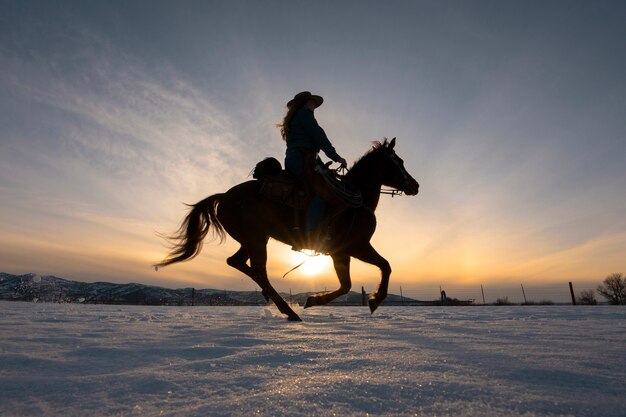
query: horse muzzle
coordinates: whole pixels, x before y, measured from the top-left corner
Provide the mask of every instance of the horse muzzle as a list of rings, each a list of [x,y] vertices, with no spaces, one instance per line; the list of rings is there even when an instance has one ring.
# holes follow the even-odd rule
[[[404,190],[403,188],[402,192],[403,191],[405,195],[412,196],[417,195],[419,191],[419,183],[412,178],[405,184]]]

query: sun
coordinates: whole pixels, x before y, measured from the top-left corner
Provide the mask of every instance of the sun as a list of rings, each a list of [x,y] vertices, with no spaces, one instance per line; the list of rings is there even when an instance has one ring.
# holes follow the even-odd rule
[[[332,266],[332,263],[330,257],[322,255],[313,255],[312,252],[306,251],[295,253],[294,261],[297,265],[303,263],[297,270],[303,274],[309,276],[317,275],[329,271]]]

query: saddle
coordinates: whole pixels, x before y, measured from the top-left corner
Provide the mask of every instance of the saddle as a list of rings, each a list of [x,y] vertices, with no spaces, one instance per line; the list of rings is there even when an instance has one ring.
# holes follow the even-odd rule
[[[257,163],[252,172],[252,177],[261,182],[260,194],[271,201],[299,209],[305,208],[307,202],[303,190],[298,190],[296,179],[290,174],[282,169],[282,166],[278,160],[272,157],[268,157]]]
[[[270,201],[291,207],[300,210],[305,209],[308,205],[310,198],[305,191],[298,186],[296,178],[286,171],[282,171],[277,175],[269,175],[263,178],[260,193]]]
[[[353,190],[336,172],[328,168],[329,163],[325,165],[317,160],[310,186],[308,188],[302,184],[291,174],[283,169],[279,161],[272,157],[268,157],[256,164],[251,176],[261,182],[260,193],[271,201],[299,209],[306,208],[313,193],[318,194],[329,206],[342,207],[358,207],[362,205],[361,192]]]

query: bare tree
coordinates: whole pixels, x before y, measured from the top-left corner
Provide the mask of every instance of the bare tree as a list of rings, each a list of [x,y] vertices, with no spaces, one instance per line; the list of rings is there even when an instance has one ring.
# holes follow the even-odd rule
[[[601,285],[597,286],[597,292],[609,301],[609,303],[617,305],[622,304],[626,304],[626,277],[622,277],[622,273],[613,273],[606,277]]]
[[[594,294],[594,291],[590,289],[591,290],[587,290],[581,291],[579,295],[576,300],[577,304],[584,305],[596,305],[597,301]]]

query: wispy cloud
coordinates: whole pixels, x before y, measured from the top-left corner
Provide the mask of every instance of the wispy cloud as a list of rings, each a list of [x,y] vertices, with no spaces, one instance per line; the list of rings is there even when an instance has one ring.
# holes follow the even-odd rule
[[[41,52],[33,52],[25,57],[5,56],[2,74],[3,84],[23,100],[39,103],[61,112],[59,116],[65,119],[59,132],[42,138],[41,150],[35,147],[27,149],[35,167],[42,158],[48,166],[63,170],[94,192],[112,196],[123,192],[128,197],[150,193],[172,194],[179,190],[188,195],[233,183],[235,178],[240,179],[247,168],[240,168],[244,145],[239,139],[231,121],[212,103],[210,95],[193,87],[166,68],[151,69],[109,44],[106,39],[83,32],[73,43],[66,55],[47,55]]]
[[[3,230],[10,231],[13,224],[22,229],[2,239],[13,239],[12,246],[22,248],[22,257],[33,257],[27,246],[60,253],[66,261],[74,248],[75,256],[84,256],[86,247],[97,258],[116,259],[126,264],[138,251],[151,252],[155,262],[163,248],[150,242],[159,242],[154,233],[156,228],[173,229],[184,212],[181,201],[194,202],[208,193],[221,191],[244,178],[250,168],[241,163],[245,147],[230,119],[213,104],[210,94],[195,88],[168,68],[153,69],[114,47],[105,38],[92,33],[84,32],[70,40],[67,51],[32,51],[18,56],[0,48],[3,64],[0,70],[0,85],[17,100],[34,104],[54,114],[55,130],[30,129],[31,126],[44,126],[34,113],[33,119],[15,127],[11,137],[6,137],[2,146],[6,150],[0,158],[3,174],[0,185],[7,200],[3,208]],[[127,255],[102,253],[102,242],[108,242],[111,248],[123,245]],[[29,237],[27,241],[16,238],[21,234]],[[31,224],[35,217],[39,226]]]

